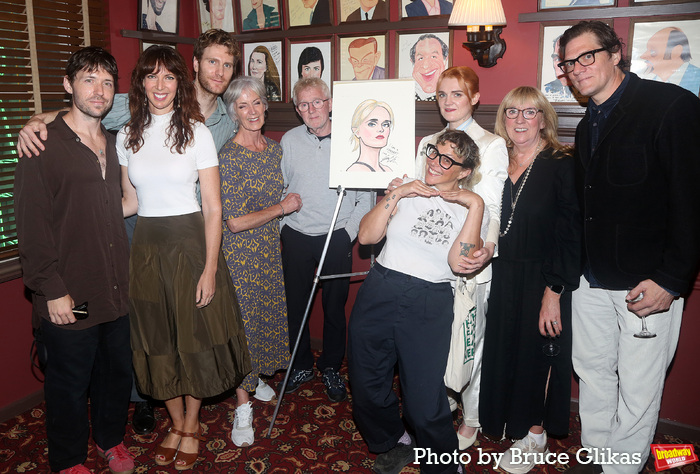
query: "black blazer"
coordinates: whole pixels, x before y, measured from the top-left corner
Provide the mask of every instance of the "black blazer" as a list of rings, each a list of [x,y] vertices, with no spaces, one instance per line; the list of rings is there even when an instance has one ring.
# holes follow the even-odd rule
[[[374,15],[372,20],[382,20],[386,19],[386,5],[384,0],[379,0],[375,8]],[[349,14],[346,21],[361,21],[361,7]]]
[[[662,287],[680,293],[687,292],[694,281],[700,256],[700,98],[677,86],[641,79],[631,72],[631,77],[618,103],[607,120],[595,152],[590,156],[588,110],[577,127],[575,156],[578,166],[578,185],[584,222],[584,242],[587,261],[596,279],[606,288],[619,290],[632,288],[645,279],[651,279]]]
[[[329,0],[318,0],[318,1],[313,13],[310,24],[330,24],[330,17]]]

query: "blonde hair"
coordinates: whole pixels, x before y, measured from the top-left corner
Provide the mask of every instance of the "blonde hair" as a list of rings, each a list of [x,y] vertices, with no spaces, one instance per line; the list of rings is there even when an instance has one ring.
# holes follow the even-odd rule
[[[522,86],[514,89],[507,93],[499,106],[497,114],[494,132],[505,140],[509,151],[513,148],[514,144],[508,136],[505,125],[505,109],[513,107],[521,106],[526,103],[531,103],[537,109],[541,111],[545,124],[544,128],[540,130],[540,135],[545,144],[545,148],[550,147],[558,151],[569,153],[569,147],[561,143],[558,138],[558,117],[553,107],[541,91],[529,86]]]
[[[358,129],[364,120],[378,107],[384,108],[389,114],[391,123],[390,130],[393,129],[394,123],[394,115],[390,106],[385,102],[372,99],[367,99],[359,104],[356,108],[351,120],[351,129]],[[353,146],[353,151],[358,150],[360,140],[353,132],[350,138],[350,142]]]

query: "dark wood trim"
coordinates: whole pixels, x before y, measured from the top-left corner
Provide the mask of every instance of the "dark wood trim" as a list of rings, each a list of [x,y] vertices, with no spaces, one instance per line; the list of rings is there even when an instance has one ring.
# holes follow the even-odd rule
[[[194,44],[195,38],[179,36],[174,34],[149,31],[138,31],[122,29],[120,32],[122,37],[138,39],[152,43],[165,43],[188,44]]]
[[[0,408],[0,423],[5,422],[35,407],[44,401],[44,393],[42,389],[24,397],[4,407]]]
[[[606,18],[624,18],[645,17],[663,15],[670,15],[693,14],[700,13],[700,2],[693,2],[682,4],[671,4],[640,6],[609,8],[595,8],[575,9],[551,11],[542,11],[530,13],[523,13],[518,16],[519,23],[554,21],[581,20],[586,20]]]

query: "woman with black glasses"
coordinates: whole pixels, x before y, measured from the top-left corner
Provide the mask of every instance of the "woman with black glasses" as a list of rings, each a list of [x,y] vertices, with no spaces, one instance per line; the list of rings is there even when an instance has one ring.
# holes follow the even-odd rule
[[[577,287],[580,274],[580,222],[574,179],[574,161],[557,139],[557,116],[551,105],[540,91],[531,87],[519,87],[508,93],[498,109],[495,132],[505,139],[509,152],[508,179],[503,189],[498,259],[493,262],[493,278],[485,331],[480,403],[480,420],[484,433],[500,438],[504,434],[517,440],[502,458],[499,467],[511,473],[526,473],[535,466],[531,456],[525,463],[514,454],[541,454],[547,452],[547,435],[566,436],[568,432],[571,374],[571,291]]]
[[[453,286],[457,273],[467,273],[465,259],[482,246],[488,214],[480,197],[467,189],[479,164],[478,150],[474,141],[461,131],[445,131],[428,148],[424,180],[407,180],[393,190],[361,220],[358,239],[361,244],[374,244],[386,237],[386,242],[376,262],[359,291],[350,319],[348,331],[348,359],[353,398],[353,412],[359,429],[371,451],[380,453],[374,464],[374,472],[399,472],[403,466],[414,460],[414,446],[429,449],[434,453],[453,453],[458,445],[443,379],[446,369],[453,317]],[[406,431],[400,415],[399,398],[391,388],[396,364],[399,372],[404,416],[415,436],[415,441]],[[421,472],[445,472],[445,465],[423,463]]]

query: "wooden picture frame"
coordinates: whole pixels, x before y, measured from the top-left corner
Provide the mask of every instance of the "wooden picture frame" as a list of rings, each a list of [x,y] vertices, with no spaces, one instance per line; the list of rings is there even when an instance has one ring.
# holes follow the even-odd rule
[[[413,78],[415,83],[415,99],[419,101],[434,101],[437,81],[441,73],[451,65],[451,58],[452,30],[448,31],[398,31],[396,39],[395,65],[396,77],[401,78]]]
[[[235,0],[238,4],[238,10],[240,13],[240,31],[243,33],[253,31],[276,29],[281,29],[282,25],[282,18],[280,10],[279,0]],[[263,26],[260,26],[258,14],[261,14],[264,19]]]
[[[338,81],[372,80],[389,79],[388,69],[387,71],[388,33],[370,33],[363,35],[337,36],[336,51],[338,62],[336,69],[336,77]]]
[[[414,18],[432,16],[445,16],[451,14],[453,6],[455,0],[434,0],[440,7],[440,14],[430,14],[421,0],[400,0],[400,16],[402,19],[407,18]]]
[[[351,189],[384,189],[395,176],[413,175],[415,166],[415,103],[412,99],[414,89],[412,80],[360,81],[343,81],[334,83],[333,112],[329,187],[334,188],[339,185]]]
[[[326,37],[302,38],[287,41],[287,70],[289,99],[291,102],[291,93],[295,84],[302,77],[320,77],[328,86],[330,91],[332,86],[335,63],[334,45],[331,36]]]
[[[222,29],[227,32],[236,33],[235,20],[237,16],[234,4],[234,0],[196,0],[198,11],[200,27],[200,33],[204,32],[212,28]]]
[[[336,10],[338,13],[339,23],[351,22],[376,21],[385,21],[389,20],[389,2],[395,0],[369,0],[375,4],[368,12],[365,12],[361,3],[368,3],[368,0],[344,0],[336,0]],[[367,19],[370,14],[373,15]]]
[[[653,5],[668,4],[689,3],[696,0],[630,0],[630,6],[636,6]]]
[[[138,5],[138,15],[137,20],[138,30],[143,31],[152,31],[162,33],[168,33],[177,34],[179,30],[179,4],[180,0],[139,0]]]
[[[333,12],[333,0],[284,0],[285,4],[285,24],[286,28],[292,28],[302,26],[308,26],[331,25],[334,17]]]
[[[247,43],[243,44],[243,54],[242,75],[246,75],[260,77],[265,84],[268,102],[280,102],[284,100],[283,88],[284,80],[282,41],[270,41],[264,42]]]
[[[690,91],[696,95],[700,95],[700,18],[693,15],[674,16],[657,18],[632,18],[630,24],[628,50],[631,62],[630,71],[646,79],[674,83]]]
[[[617,5],[617,0],[537,0],[538,4],[538,11],[549,10],[567,10],[587,8],[614,7]]]

